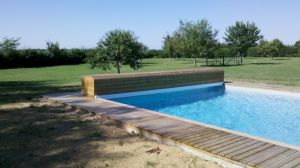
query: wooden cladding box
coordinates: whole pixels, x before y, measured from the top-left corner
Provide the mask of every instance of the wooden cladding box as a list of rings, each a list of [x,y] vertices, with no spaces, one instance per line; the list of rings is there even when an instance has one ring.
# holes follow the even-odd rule
[[[111,75],[109,74],[102,75],[86,76],[82,78],[82,92],[83,96],[94,97],[97,95],[103,95],[110,94],[131,92],[136,91],[140,91],[156,89],[185,86],[220,82],[224,82],[224,71],[220,69],[214,68],[202,68],[200,69],[190,70],[164,71],[158,72],[138,73],[116,74]]]

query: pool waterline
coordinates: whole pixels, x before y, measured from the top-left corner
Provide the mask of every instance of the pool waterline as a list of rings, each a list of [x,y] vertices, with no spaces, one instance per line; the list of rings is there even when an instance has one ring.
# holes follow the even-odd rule
[[[300,129],[298,127],[300,114],[294,113],[300,110],[298,103],[299,103],[300,94],[294,93],[290,93],[279,91],[232,86],[215,85],[210,87],[205,88],[201,87],[194,89],[183,90],[177,91],[134,96],[130,97],[112,98],[110,100],[129,105],[156,111],[160,113],[185,119],[223,129],[265,139],[275,142],[279,142],[280,145],[285,144],[292,146],[299,147]],[[267,109],[277,104],[276,110]],[[277,105],[284,99],[285,104],[281,105]],[[272,119],[273,111],[276,115]],[[283,109],[289,109],[282,112],[280,111]],[[291,106],[295,106],[297,107],[287,108]],[[277,122],[281,122],[282,123],[274,124]],[[294,121],[289,120],[294,118]],[[279,133],[279,136],[275,135]]]

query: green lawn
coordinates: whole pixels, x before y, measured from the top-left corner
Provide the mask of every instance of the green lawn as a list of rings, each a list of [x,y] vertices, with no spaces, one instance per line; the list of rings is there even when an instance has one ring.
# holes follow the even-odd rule
[[[90,70],[88,64],[82,64],[80,65],[74,65],[58,66],[38,68],[25,68],[0,70],[0,104],[19,100],[29,98],[43,94],[57,92],[62,92],[78,90],[80,89],[80,77],[84,75],[107,73],[115,73],[115,70],[106,72],[98,70]],[[278,84],[294,86],[300,86],[300,58],[284,58],[273,60],[270,58],[247,58],[244,65],[219,67],[220,68],[224,68],[226,80],[260,82],[275,84]],[[167,59],[147,59],[143,61],[143,68],[138,71],[139,72],[155,71],[184,69],[199,68],[199,66],[195,68],[191,59],[173,59],[170,61]],[[127,66],[124,66],[120,73],[131,72],[135,72]],[[201,67],[204,67],[204,60],[200,60]]]

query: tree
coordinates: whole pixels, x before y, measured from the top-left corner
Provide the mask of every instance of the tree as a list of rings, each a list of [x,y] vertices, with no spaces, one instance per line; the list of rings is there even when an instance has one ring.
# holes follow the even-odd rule
[[[19,60],[20,53],[17,51],[17,47],[21,44],[19,42],[20,38],[4,38],[2,42],[0,42],[0,68],[9,67],[16,67],[18,63],[19,64],[22,62],[17,60]]]
[[[48,41],[47,43],[46,41],[47,49],[51,57],[54,57],[60,55],[61,50],[60,48],[60,44],[57,42],[52,42]]]
[[[298,41],[296,41],[294,45],[295,49],[297,54],[300,55],[300,40]]]
[[[234,47],[238,53],[241,57],[245,56],[245,55],[247,51],[250,47],[254,47],[257,45],[257,41],[258,41],[264,37],[260,34],[260,31],[256,25],[254,24],[256,23],[252,23],[246,22],[248,23],[240,22],[236,22],[236,24],[228,27],[225,33],[225,37],[224,38],[227,44],[230,46]]]
[[[260,45],[259,46],[259,54],[262,56],[268,57],[272,57],[272,60],[274,57],[278,57],[283,56],[283,50],[284,46],[282,42],[278,39],[275,39],[271,41],[261,41]]]
[[[136,37],[133,32],[129,31],[119,30],[115,30],[107,33],[105,35],[97,44],[97,51],[95,55],[90,56],[88,60],[92,69],[95,68],[99,68],[103,70],[109,70],[113,67],[116,68],[118,73],[120,73],[120,70],[123,64],[127,63],[132,69],[136,70],[141,67],[140,59],[142,59],[144,45],[138,42]]]
[[[16,52],[17,48],[20,44],[19,42],[20,38],[4,38],[2,42],[0,42],[0,50],[3,54],[4,55],[9,55],[14,52]]]
[[[164,43],[164,50],[168,50],[173,53],[173,52],[177,53],[182,56],[194,58],[194,63],[196,66],[196,58],[204,58],[209,56],[213,54],[213,51],[216,45],[217,41],[216,39],[217,31],[212,29],[212,27],[208,22],[208,21],[204,19],[196,22],[190,22],[192,21],[186,22],[180,21],[180,24],[178,29],[174,32],[172,36],[166,37]]]
[[[171,38],[168,34],[164,39],[166,41],[165,46],[165,48],[167,52],[169,59],[170,62],[171,58],[171,56],[172,58],[174,53],[174,49],[173,45],[174,45],[171,40]]]

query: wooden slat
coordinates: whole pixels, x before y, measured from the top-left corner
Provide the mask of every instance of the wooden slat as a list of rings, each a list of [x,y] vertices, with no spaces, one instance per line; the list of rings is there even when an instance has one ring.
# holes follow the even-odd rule
[[[202,137],[200,137],[192,141],[190,141],[190,145],[191,144],[194,146],[199,147],[198,143],[199,144],[200,144],[204,142],[205,143],[211,140],[212,140],[216,139],[225,135],[228,135],[228,133],[224,132],[216,132],[210,135],[206,135]]]
[[[237,150],[241,147],[240,146],[246,147],[255,143],[256,142],[250,139],[244,139],[246,140],[242,140],[238,142],[225,146],[222,147],[217,149],[212,150],[211,152],[222,156],[222,153],[224,152],[225,155],[226,152],[223,151],[225,151],[227,151],[228,154],[229,153],[235,151],[233,150]]]
[[[248,162],[250,160],[247,160],[247,157],[251,156],[252,157],[257,157],[259,153],[259,152],[270,149],[271,148],[275,146],[272,144],[266,143],[263,145],[258,147],[247,151],[241,154],[238,154],[232,157],[232,158],[236,160],[240,160],[244,162]]]
[[[300,165],[300,159],[298,156],[297,158],[281,166],[281,168],[289,168],[294,167],[298,165]]]
[[[219,154],[217,155],[223,156],[227,156],[227,155],[232,153],[235,152],[244,152],[248,151],[244,149],[247,148],[250,146],[250,147],[257,144],[260,145],[262,145],[261,142],[257,141],[254,141],[252,140],[250,141],[249,142],[238,145],[232,148],[227,149],[217,153]],[[242,150],[244,151],[241,151]]]
[[[176,137],[178,138],[188,135],[193,134],[198,131],[204,129],[206,129],[206,127],[200,126],[199,125],[197,126],[185,129],[184,131],[173,132],[164,134],[164,135],[170,137],[168,136],[172,137]]]
[[[197,146],[202,149],[204,149],[208,148],[212,146],[215,146],[219,144],[223,144],[224,143],[235,139],[239,137],[239,136],[231,134],[227,134],[223,136],[210,141],[209,141],[202,143],[197,144],[194,146]]]
[[[257,164],[258,167],[267,167],[272,164],[284,159],[288,157],[297,152],[298,151],[293,150],[289,150],[285,152],[284,152],[273,157],[269,159]]]
[[[161,118],[162,118],[162,116],[154,115],[150,116],[147,116],[139,118],[135,118],[129,119],[131,118],[127,118],[121,121],[125,122],[135,124],[146,122],[153,120],[155,120]]]
[[[275,150],[272,149],[272,151],[266,151],[268,150],[263,151],[256,155],[251,156],[247,158],[244,159],[247,159],[249,164],[253,166],[254,166],[262,162],[267,160],[280,154],[289,150],[290,149],[282,147],[276,146],[274,146]]]
[[[279,168],[286,164],[289,164],[287,163],[291,162],[296,159],[300,157],[300,153],[299,151],[293,154],[288,157],[285,158],[273,163],[273,164],[268,165],[271,166],[273,167],[271,168]]]
[[[167,129],[156,129],[155,132],[161,134],[166,134],[170,133],[181,132],[189,128],[192,128],[197,126],[194,124],[190,124],[186,123],[182,125],[178,125],[175,127]]]
[[[177,138],[186,142],[190,142],[196,140],[194,139],[204,138],[202,137],[213,135],[217,133],[218,132],[216,132],[211,129],[207,128],[196,132],[193,134],[187,135],[180,138]]]
[[[229,145],[237,145],[237,143],[242,142],[242,141],[248,139],[240,136],[236,138],[228,141],[224,142],[211,146],[208,147],[204,149],[207,149],[205,150],[212,152],[217,149],[220,149],[226,147],[230,148]]]

